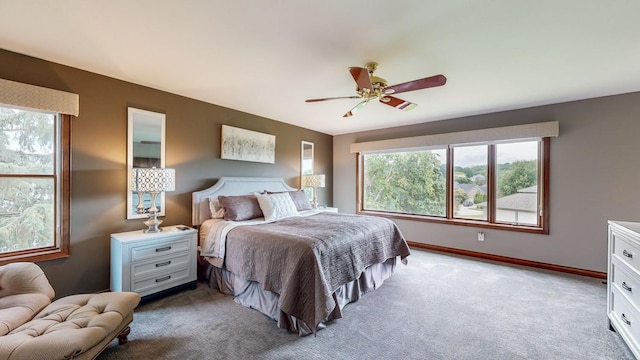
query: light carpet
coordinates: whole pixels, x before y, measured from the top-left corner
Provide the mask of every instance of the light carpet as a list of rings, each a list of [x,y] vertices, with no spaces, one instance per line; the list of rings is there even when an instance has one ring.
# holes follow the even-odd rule
[[[277,328],[276,323],[260,313],[235,303],[231,297],[199,283],[197,290],[184,291],[140,305],[135,313],[128,344],[120,346],[114,340],[100,356],[98,360],[135,359],[448,359],[617,359],[635,359],[617,333],[609,330],[606,314],[606,286],[602,280],[434,252],[413,249],[407,266],[399,264],[395,274],[377,290],[366,295],[359,301],[345,306],[343,319],[334,321],[314,336],[300,337]]]

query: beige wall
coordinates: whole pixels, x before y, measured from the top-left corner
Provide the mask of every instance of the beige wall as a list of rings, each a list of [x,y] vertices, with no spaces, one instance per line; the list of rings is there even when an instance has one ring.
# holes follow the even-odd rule
[[[330,181],[332,177],[332,136],[279,122],[118,80],[5,51],[0,49],[0,78],[77,93],[80,97],[80,115],[72,121],[71,257],[40,263],[59,296],[75,293],[101,291],[109,288],[110,233],[142,229],[142,220],[126,220],[126,176],[127,106],[166,113],[166,166],[176,168],[176,191],[167,193],[167,214],[163,225],[191,224],[191,192],[211,186],[221,176],[262,176],[283,177],[288,185],[299,187],[300,155],[300,140],[315,142],[316,172],[326,174]],[[220,160],[220,131],[223,124],[276,135],[276,164],[269,164],[224,160]],[[329,180],[326,188],[317,191],[321,203],[332,204],[332,184]]]
[[[345,212],[355,212],[355,155],[349,153],[349,144],[357,142],[460,131],[554,120],[560,122],[560,136],[551,140],[550,201],[550,235],[538,235],[507,231],[482,229],[485,233],[485,242],[477,241],[478,228],[400,220],[396,221],[408,240],[418,242],[603,272],[607,266],[607,240],[606,223],[608,219],[640,221],[640,196],[638,192],[640,141],[640,93],[629,94],[525,109],[389,129],[334,136],[334,206]]]
[[[335,180],[319,191],[320,203],[332,204],[344,212],[355,212],[355,155],[349,153],[349,143],[553,120],[560,121],[560,137],[551,141],[551,182],[550,235],[536,235],[485,229],[486,242],[477,242],[475,228],[397,220],[408,240],[597,271],[606,271],[606,219],[640,221],[640,195],[635,191],[640,172],[637,167],[640,142],[636,140],[640,132],[640,93],[630,94],[520,110],[333,137],[279,122],[56,64],[0,50],[0,78],[74,92],[80,94],[80,116],[72,122],[72,177],[71,254],[70,258],[40,263],[59,295],[106,290],[109,286],[109,234],[141,228],[141,220],[126,220],[126,107],[130,106],[165,113],[167,117],[166,164],[177,171],[177,191],[167,194],[167,213],[165,224],[190,223],[191,192],[210,186],[221,176],[281,176],[292,186],[298,186],[300,139],[315,142],[316,170]],[[220,160],[220,126],[225,124],[277,135],[276,164],[266,164]]]

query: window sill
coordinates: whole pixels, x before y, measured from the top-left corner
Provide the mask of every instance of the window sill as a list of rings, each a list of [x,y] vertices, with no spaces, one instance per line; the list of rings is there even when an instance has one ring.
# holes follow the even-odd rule
[[[64,252],[59,249],[55,249],[57,250],[53,250],[33,252],[34,251],[28,252],[8,253],[0,256],[0,265],[4,265],[9,263],[20,262],[39,262],[69,257],[68,252]]]
[[[438,217],[433,217],[421,215],[405,214],[385,212],[381,211],[362,210],[357,212],[357,214],[383,217],[388,218],[415,221],[437,223],[444,224],[465,226],[481,228],[511,231],[528,233],[548,235],[550,231],[541,227],[508,224],[490,223],[478,221],[461,219],[450,219]]]

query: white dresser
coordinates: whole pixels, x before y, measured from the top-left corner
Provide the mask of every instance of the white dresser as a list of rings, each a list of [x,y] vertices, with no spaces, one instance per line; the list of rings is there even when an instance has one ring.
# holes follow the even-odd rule
[[[609,251],[607,289],[607,306],[610,329],[617,331],[632,351],[636,358],[640,358],[640,223],[617,221],[608,221],[608,247]]]
[[[111,278],[110,285],[112,291],[131,291],[139,293],[143,299],[160,292],[180,286],[195,289],[196,285],[197,241],[197,230],[184,226],[179,226],[162,227],[163,231],[156,233],[145,233],[141,230],[111,234]]]

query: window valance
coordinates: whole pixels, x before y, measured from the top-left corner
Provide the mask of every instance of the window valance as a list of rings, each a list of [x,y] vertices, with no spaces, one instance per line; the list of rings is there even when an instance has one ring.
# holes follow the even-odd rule
[[[529,124],[458,132],[428,135],[375,141],[356,143],[350,144],[350,153],[369,153],[393,151],[417,151],[437,147],[451,145],[458,145],[516,140],[537,139],[545,137],[557,137],[559,134],[559,125],[558,121],[552,121]]]
[[[77,116],[79,115],[79,95],[63,91],[21,83],[4,79],[0,79],[0,103],[5,105],[37,110],[41,110]]]

